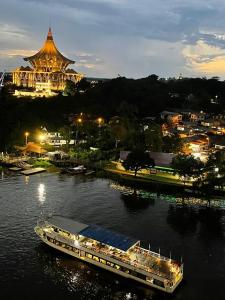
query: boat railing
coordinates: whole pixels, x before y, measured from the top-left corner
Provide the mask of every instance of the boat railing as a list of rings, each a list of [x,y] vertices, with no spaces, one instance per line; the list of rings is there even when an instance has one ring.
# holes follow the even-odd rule
[[[137,245],[134,249],[135,252],[139,253],[139,250],[141,254],[142,253],[155,257],[155,258],[159,258],[161,260],[168,261],[166,262],[172,263],[176,263],[176,261],[171,259],[171,258],[166,257],[161,255],[160,253],[154,252],[150,250],[140,247],[137,247]]]

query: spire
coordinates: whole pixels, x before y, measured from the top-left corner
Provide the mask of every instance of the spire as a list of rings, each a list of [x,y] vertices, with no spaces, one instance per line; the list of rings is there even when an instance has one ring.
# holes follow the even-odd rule
[[[47,40],[53,40],[52,31],[51,32],[51,27],[49,27],[49,30],[47,36]]]

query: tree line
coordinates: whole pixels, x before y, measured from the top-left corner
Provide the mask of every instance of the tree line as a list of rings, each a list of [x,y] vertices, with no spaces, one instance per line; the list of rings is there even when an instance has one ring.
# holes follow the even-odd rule
[[[225,82],[215,78],[208,79],[204,78],[189,78],[177,79],[171,78],[166,80],[155,75],[151,75],[147,77],[139,79],[130,79],[121,77],[99,83],[93,86],[85,79],[84,79],[76,85],[67,81],[65,92],[51,98],[16,98],[12,95],[14,87],[10,85],[5,86],[1,91],[0,96],[0,126],[1,130],[0,139],[0,143],[1,151],[21,141],[21,137],[24,131],[29,130],[34,130],[38,127],[43,126],[51,130],[56,130],[65,125],[69,125],[69,115],[82,112],[93,115],[102,115],[108,120],[114,116],[118,116],[126,119],[132,122],[132,120],[139,120],[147,116],[157,116],[163,109],[174,108],[200,110],[204,110],[210,112],[220,112],[224,110],[225,106]],[[149,140],[149,145],[153,142]]]

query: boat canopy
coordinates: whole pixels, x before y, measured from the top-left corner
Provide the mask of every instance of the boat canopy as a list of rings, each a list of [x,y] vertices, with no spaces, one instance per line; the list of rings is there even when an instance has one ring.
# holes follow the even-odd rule
[[[118,233],[108,229],[103,228],[97,225],[86,225],[86,224],[71,220],[71,219],[56,215],[52,215],[46,219],[47,223],[55,227],[68,232],[75,235],[81,235],[104,244],[121,250],[126,251],[137,243],[140,241]]]
[[[90,225],[78,233],[81,235],[97,241],[104,244],[108,245],[121,250],[126,251],[140,241],[126,236],[122,234],[117,233],[108,229],[106,229],[96,225]]]
[[[47,218],[47,222],[55,227],[68,232],[75,235],[79,234],[79,232],[83,230],[89,226],[90,225],[86,225],[86,224],[71,220],[71,219],[63,217],[57,215],[53,215],[53,216]]]

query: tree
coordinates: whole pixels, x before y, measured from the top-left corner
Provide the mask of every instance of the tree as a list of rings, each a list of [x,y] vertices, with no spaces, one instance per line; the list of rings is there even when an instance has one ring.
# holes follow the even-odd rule
[[[220,151],[217,152],[213,153],[209,156],[209,157],[205,167],[206,176],[204,180],[201,184],[203,188],[203,189],[207,190],[213,189],[216,187],[223,189],[223,188],[225,184],[225,153]]]
[[[66,80],[66,83],[64,91],[64,95],[68,96],[72,96],[75,95],[76,91],[76,85],[73,81],[69,80]]]
[[[163,152],[170,153],[178,153],[182,151],[183,147],[183,142],[181,138],[177,135],[172,135],[174,136],[167,136],[163,137],[163,147],[162,145]]]
[[[76,83],[76,89],[79,91],[83,91],[83,92],[90,88],[90,84],[89,80],[88,82],[86,78],[82,78],[81,80]]]
[[[123,163],[124,168],[127,170],[135,171],[134,172],[135,178],[136,176],[138,171],[142,169],[148,169],[154,167],[155,164],[153,159],[149,156],[149,153],[143,152],[145,151],[139,149],[135,149],[129,153],[127,157]]]
[[[128,134],[127,122],[122,118],[117,116],[116,116],[112,118],[111,118],[109,122],[109,126],[113,137],[115,141],[115,148],[117,148],[119,143],[123,142],[126,138]]]
[[[182,180],[185,186],[185,184],[188,178],[192,177],[193,178],[197,178],[203,174],[203,169],[204,165],[200,160],[196,160],[193,156],[189,156],[181,154],[178,154],[177,156],[173,158],[171,166],[174,170],[174,174],[177,174]]]
[[[149,151],[153,151],[158,152],[162,150],[162,143],[163,145],[162,139],[160,127],[158,124],[152,124],[150,125],[149,125],[148,129],[144,131],[144,134],[146,147]]]
[[[71,129],[71,127],[66,125],[62,127],[59,129],[60,136],[61,135],[66,141],[66,145],[69,145],[71,138],[71,132],[72,134]]]

